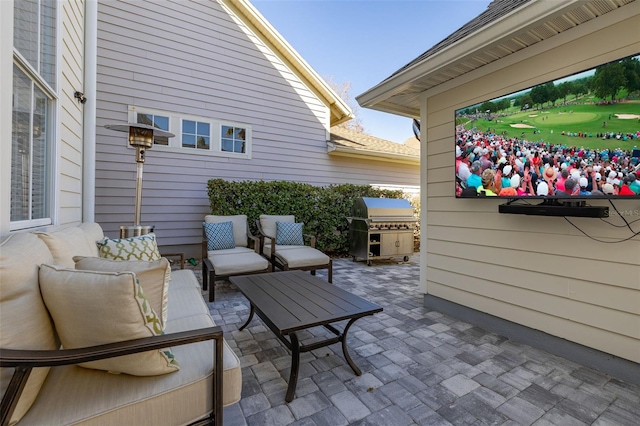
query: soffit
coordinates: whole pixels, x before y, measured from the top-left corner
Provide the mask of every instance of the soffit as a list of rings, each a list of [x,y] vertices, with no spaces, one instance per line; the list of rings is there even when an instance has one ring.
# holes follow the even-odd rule
[[[495,0],[488,6],[487,10],[452,34],[400,69],[376,86],[356,98],[360,105],[364,107],[416,118],[420,115],[420,94],[425,91],[555,36],[634,2],[635,0],[546,1],[526,0]]]

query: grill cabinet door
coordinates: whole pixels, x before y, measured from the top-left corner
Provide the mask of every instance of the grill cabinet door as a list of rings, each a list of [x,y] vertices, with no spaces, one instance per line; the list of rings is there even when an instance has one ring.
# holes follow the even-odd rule
[[[406,231],[408,232],[388,233],[381,233],[381,238],[380,257],[390,256],[409,255],[413,254],[413,231]]]

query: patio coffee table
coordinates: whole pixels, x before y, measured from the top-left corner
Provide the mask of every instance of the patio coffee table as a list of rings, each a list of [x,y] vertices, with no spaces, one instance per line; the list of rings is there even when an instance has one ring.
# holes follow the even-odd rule
[[[300,270],[230,277],[230,281],[239,289],[250,302],[250,312],[249,317],[239,330],[243,330],[251,321],[255,312],[293,354],[288,387],[285,400],[289,402],[293,401],[298,378],[300,353],[310,351],[336,343],[341,342],[344,357],[357,376],[361,375],[361,371],[355,364],[349,355],[346,340],[348,330],[355,321],[364,316],[372,315],[384,309],[380,306],[348,292]],[[304,345],[300,344],[296,332],[316,326],[323,326],[337,336],[325,340]],[[349,320],[342,333],[330,324],[343,320]]]

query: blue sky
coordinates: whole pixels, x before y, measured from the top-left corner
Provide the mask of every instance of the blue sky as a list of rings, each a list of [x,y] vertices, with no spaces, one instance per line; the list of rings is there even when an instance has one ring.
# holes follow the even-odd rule
[[[350,94],[355,105],[355,97],[373,87],[485,10],[491,0],[250,0],[254,6],[321,77],[332,80],[337,83],[351,82]],[[401,143],[413,135],[411,128],[411,119],[360,107],[358,115],[362,120],[366,132],[374,136]]]

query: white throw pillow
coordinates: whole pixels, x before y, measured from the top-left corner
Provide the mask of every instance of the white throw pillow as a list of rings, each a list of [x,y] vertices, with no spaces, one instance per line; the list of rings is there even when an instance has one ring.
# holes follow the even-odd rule
[[[66,350],[154,336],[162,334],[162,324],[145,296],[134,272],[123,272],[119,273],[75,270],[51,265],[43,264],[40,268],[39,276],[40,286],[44,302],[50,313],[63,346]],[[169,349],[155,350],[108,359],[77,364],[82,367],[141,376],[159,375],[176,371],[180,368]]]
[[[160,315],[163,330],[166,328],[167,316],[168,292],[171,269],[169,262],[165,257],[158,260],[149,262],[141,261],[120,261],[95,257],[85,257],[77,256],[73,258],[75,265],[75,269],[82,270],[109,272],[122,272],[127,271],[135,273],[146,296],[155,312]]]

